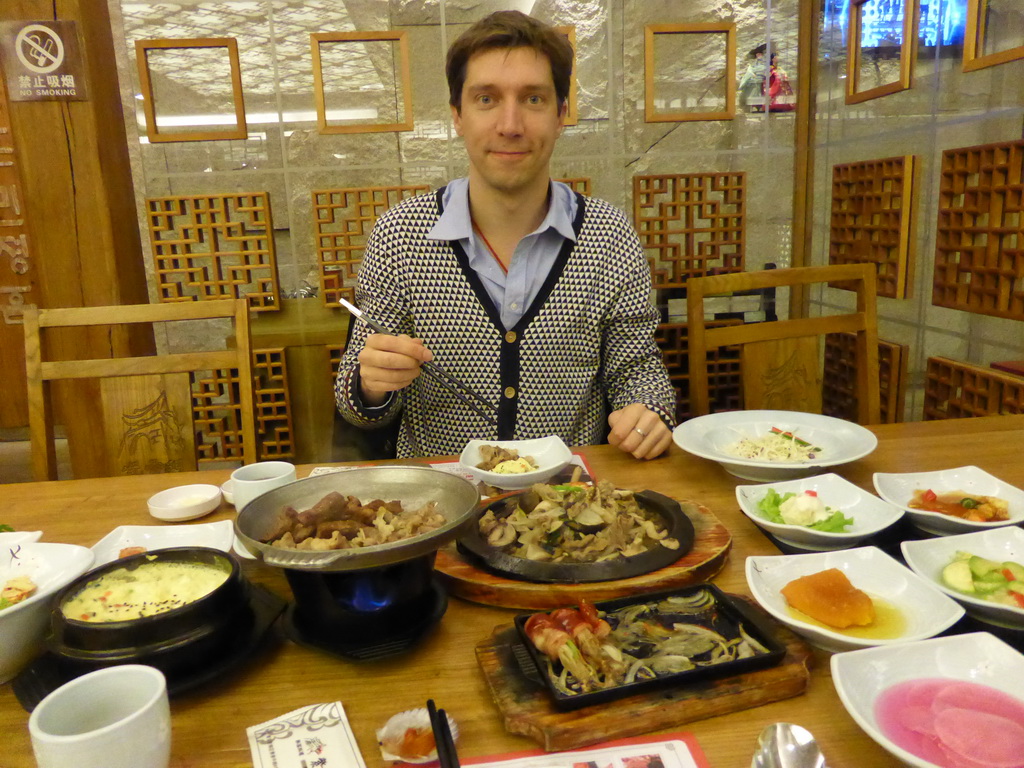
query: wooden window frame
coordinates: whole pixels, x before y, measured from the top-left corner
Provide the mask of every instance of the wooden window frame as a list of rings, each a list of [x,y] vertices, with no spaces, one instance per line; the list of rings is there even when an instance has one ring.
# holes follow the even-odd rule
[[[963,52],[963,63],[962,67],[964,72],[975,71],[989,67],[1024,58],[1024,45],[1015,47],[985,55],[979,53],[982,48],[986,29],[984,17],[988,7],[988,0],[968,0],[968,5]]]
[[[318,129],[319,134],[348,134],[399,131],[411,131],[414,127],[410,74],[410,62],[407,33],[403,31],[384,31],[372,32],[349,32],[314,33],[310,35],[313,66],[314,90],[317,111]],[[390,42],[398,44],[400,63],[401,89],[404,106],[404,118],[401,122],[351,125],[328,125],[326,114],[326,101],[320,51],[321,44],[335,42]]]
[[[233,38],[206,38],[166,39],[137,40],[135,44],[139,77],[148,139],[150,143],[248,139],[248,133],[241,79],[237,40]],[[235,126],[229,129],[192,132],[174,132],[160,131],[157,126],[155,101],[149,69],[148,54],[149,50],[167,50],[176,48],[226,48],[229,56],[231,85],[234,100]]]
[[[731,120],[735,118],[736,82],[736,25],[731,22],[721,23],[666,24],[645,25],[644,51],[645,73],[644,87],[645,123],[720,120]],[[655,37],[659,35],[680,34],[726,34],[726,78],[726,109],[718,112],[658,112],[655,107],[654,80],[655,67],[654,54]]]
[[[917,0],[904,0],[903,41],[900,47],[900,75],[897,81],[862,91],[858,90],[861,58],[861,48],[860,44],[861,26],[860,8],[871,0],[851,0],[849,8],[847,51],[846,104],[855,104],[910,89],[913,81],[913,64],[916,57],[916,37],[918,4]]]

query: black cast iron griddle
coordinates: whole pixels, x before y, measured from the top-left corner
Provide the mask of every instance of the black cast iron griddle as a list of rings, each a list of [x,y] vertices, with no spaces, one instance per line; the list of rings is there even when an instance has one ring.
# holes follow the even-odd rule
[[[658,544],[645,552],[629,557],[619,557],[599,562],[581,563],[535,561],[511,555],[489,545],[480,533],[478,520],[487,510],[500,505],[516,504],[521,493],[506,496],[483,507],[458,541],[459,550],[481,567],[503,576],[515,579],[546,583],[579,583],[615,580],[633,577],[666,567],[688,553],[694,544],[694,526],[675,500],[654,491],[647,490],[633,494],[641,508],[660,517],[669,537],[676,539],[680,545],[678,549],[669,549]]]

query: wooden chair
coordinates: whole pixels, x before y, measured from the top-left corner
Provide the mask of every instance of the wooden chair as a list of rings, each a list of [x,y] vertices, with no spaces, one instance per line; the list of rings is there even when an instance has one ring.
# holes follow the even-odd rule
[[[197,469],[197,435],[215,421],[220,446],[214,459],[251,463],[257,460],[249,313],[245,298],[210,301],[80,308],[26,309],[24,315],[30,432],[34,476],[38,480],[57,479],[55,455],[51,381],[97,380],[99,388],[99,431],[89,436],[96,451],[103,453],[107,476]],[[103,326],[112,327],[141,323],[156,324],[190,320],[210,320],[221,318],[233,321],[235,348],[219,351],[199,351],[151,356],[77,360],[46,360],[44,331]],[[198,395],[200,418],[195,418],[190,372],[214,371],[214,380]],[[200,460],[211,460],[208,446],[204,443]],[[228,416],[219,420],[209,416],[217,409]],[[224,370],[236,370],[238,374],[218,375]]]
[[[879,423],[879,375],[875,283],[875,267],[869,263],[836,266],[796,268],[734,273],[692,278],[687,281],[687,297],[689,332],[690,409],[695,416],[709,413],[707,352],[728,345],[741,345],[744,407],[748,409],[770,409],[795,410],[820,413],[822,405],[822,365],[819,347],[822,335],[839,332],[856,333],[856,391],[865,395],[858,398],[857,421],[863,424]],[[857,293],[856,312],[830,316],[802,318],[708,328],[704,319],[704,297],[753,289],[790,287],[841,281]]]

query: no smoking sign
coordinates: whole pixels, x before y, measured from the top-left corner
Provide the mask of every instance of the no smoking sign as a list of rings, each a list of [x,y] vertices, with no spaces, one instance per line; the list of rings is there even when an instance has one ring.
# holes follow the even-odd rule
[[[43,20],[0,22],[0,49],[6,74],[9,100],[16,101],[57,100],[87,100],[86,80],[79,51],[77,28],[75,21],[55,21]]]

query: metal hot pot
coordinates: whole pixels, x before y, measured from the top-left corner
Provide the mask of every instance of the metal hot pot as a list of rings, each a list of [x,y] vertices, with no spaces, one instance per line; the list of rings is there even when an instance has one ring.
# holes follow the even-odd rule
[[[284,614],[285,631],[294,641],[349,658],[368,659],[404,652],[441,619],[447,607],[447,596],[434,577],[433,565],[437,549],[459,536],[474,518],[480,496],[474,484],[459,476],[426,467],[398,466],[374,466],[309,477],[272,490],[250,502],[238,515],[234,527],[244,546],[265,564],[283,568],[295,599]],[[273,533],[278,512],[289,506],[300,511],[310,508],[331,492],[357,497],[364,503],[374,499],[399,500],[405,509],[414,510],[433,500],[447,522],[437,529],[411,538],[376,546],[319,552],[284,549],[263,542]]]

